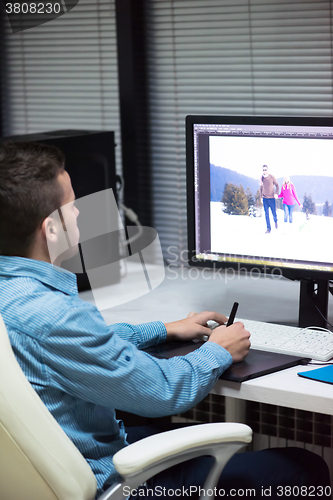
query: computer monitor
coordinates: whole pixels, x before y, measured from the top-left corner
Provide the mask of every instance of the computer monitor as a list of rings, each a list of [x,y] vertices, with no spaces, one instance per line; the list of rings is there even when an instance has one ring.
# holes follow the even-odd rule
[[[331,243],[333,232],[333,118],[226,116],[186,116],[186,143],[188,218],[188,245],[190,266],[227,267],[242,271],[279,274],[291,279],[300,280],[299,326],[326,326],[328,308],[329,280],[333,278],[333,251]]]

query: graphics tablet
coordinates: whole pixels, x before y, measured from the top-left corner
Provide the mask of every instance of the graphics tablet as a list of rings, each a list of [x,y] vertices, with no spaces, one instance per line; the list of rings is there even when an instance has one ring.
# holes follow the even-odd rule
[[[250,352],[244,361],[231,365],[219,378],[230,381],[241,382],[274,372],[297,365],[306,365],[310,360],[310,358],[300,357],[250,349]],[[158,358],[167,359],[176,356],[182,356],[192,352],[205,343],[201,341],[171,341],[144,349],[146,352]]]

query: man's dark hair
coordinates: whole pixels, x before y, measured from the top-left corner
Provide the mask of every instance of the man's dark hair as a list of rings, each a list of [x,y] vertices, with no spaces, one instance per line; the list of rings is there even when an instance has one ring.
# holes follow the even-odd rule
[[[32,243],[37,229],[42,223],[44,219],[61,206],[63,195],[63,189],[57,181],[58,174],[64,169],[65,155],[56,147],[38,143],[28,142],[6,142],[0,148],[0,254],[26,257]]]

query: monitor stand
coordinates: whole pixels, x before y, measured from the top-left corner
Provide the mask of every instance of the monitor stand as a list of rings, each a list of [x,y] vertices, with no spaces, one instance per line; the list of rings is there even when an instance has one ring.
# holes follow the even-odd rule
[[[324,318],[328,318],[329,281],[321,279],[301,279],[300,284],[299,318],[299,327],[303,327],[316,326],[326,328],[327,326]]]

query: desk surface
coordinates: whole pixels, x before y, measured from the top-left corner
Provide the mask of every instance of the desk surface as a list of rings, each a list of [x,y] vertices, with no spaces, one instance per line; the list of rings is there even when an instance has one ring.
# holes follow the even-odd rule
[[[228,315],[235,300],[240,303],[238,312],[240,317],[261,321],[297,325],[298,317],[299,283],[270,277],[252,279],[245,276],[234,276],[221,272],[217,274],[207,270],[203,273],[185,269],[171,268],[167,272],[164,282],[149,293],[136,299],[101,312],[107,323],[126,322],[136,324],[149,321],[159,320],[169,322],[185,317],[190,311],[215,310]],[[215,385],[214,393],[239,399],[248,400],[328,414],[333,414],[333,389],[331,385],[305,379],[298,376],[296,372],[316,368],[316,366],[301,366],[288,369],[251,380],[240,384],[221,380]],[[125,296],[128,279],[132,280],[130,286],[133,293],[133,281],[136,271],[135,266],[126,278],[119,283],[102,289],[106,296]],[[93,301],[92,292],[82,292],[81,296],[84,300]],[[331,300],[329,307],[329,318],[332,322],[333,305]]]
[[[297,366],[250,380],[241,384],[225,381],[219,381],[212,392],[217,394],[239,399],[261,402],[269,404],[333,415],[333,386],[331,385],[299,377],[296,372],[311,370],[318,367],[314,366]]]

